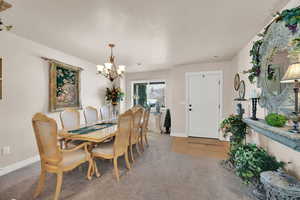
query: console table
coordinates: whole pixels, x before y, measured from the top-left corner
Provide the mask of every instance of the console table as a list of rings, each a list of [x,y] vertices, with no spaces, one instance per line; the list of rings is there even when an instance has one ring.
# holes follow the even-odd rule
[[[299,152],[300,152],[300,134],[298,134],[292,133],[288,131],[291,127],[286,126],[286,127],[279,128],[277,127],[273,127],[267,124],[265,121],[260,119],[256,121],[249,118],[244,118],[243,120],[247,125],[258,133],[263,135],[276,141],[293,149]]]

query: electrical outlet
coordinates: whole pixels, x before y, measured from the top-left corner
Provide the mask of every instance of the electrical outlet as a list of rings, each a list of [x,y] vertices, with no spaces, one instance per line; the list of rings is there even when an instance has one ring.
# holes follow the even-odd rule
[[[12,152],[10,152],[10,147],[8,146],[6,146],[2,148],[2,155],[8,155]]]

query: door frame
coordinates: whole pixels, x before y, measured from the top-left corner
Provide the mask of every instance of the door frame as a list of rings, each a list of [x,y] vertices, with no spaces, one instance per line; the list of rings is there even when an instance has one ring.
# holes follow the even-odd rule
[[[185,73],[185,77],[186,87],[185,85],[186,93],[185,105],[186,115],[186,133],[187,137],[190,137],[189,128],[189,110],[188,106],[189,102],[189,83],[188,78],[193,75],[200,75],[204,74],[205,75],[214,74],[218,74],[220,77],[220,89],[219,93],[220,99],[219,98],[220,103],[219,116],[218,125],[221,122],[223,113],[223,71],[219,70],[217,71],[207,71],[191,72],[187,72]],[[221,132],[222,131],[218,130],[219,137],[217,138],[222,139]]]

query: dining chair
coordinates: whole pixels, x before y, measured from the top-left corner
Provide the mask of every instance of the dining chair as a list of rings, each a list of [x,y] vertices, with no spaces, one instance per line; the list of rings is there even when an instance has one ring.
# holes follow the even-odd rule
[[[74,129],[78,129],[80,126],[80,115],[79,111],[74,109],[68,109],[70,108],[66,109],[60,113],[60,117],[62,128],[68,130]]]
[[[141,131],[141,146],[144,151],[144,143],[143,141],[145,140],[146,145],[149,146],[148,139],[147,134],[148,136],[148,125],[150,114],[150,108],[146,108],[148,109],[145,109],[143,116],[143,121]]]
[[[118,159],[119,157],[124,155],[125,156],[126,166],[129,170],[130,169],[130,165],[128,157],[128,155],[129,139],[133,124],[133,115],[131,111],[127,111],[123,114],[119,116],[118,121],[118,128],[115,137],[114,143],[103,143],[92,149],[91,154],[92,152],[92,157],[94,161],[95,171],[98,178],[100,175],[99,171],[98,171],[96,163],[95,158],[99,158],[113,160],[114,166],[114,170],[118,183],[120,178],[118,167]]]
[[[111,116],[110,107],[109,105],[105,105],[100,108],[101,120],[107,122],[111,120]]]
[[[131,132],[130,139],[130,153],[132,161],[134,161],[133,146],[135,146],[138,153],[140,155],[141,153],[139,149],[139,146],[140,142],[139,142],[141,138],[141,121],[143,113],[143,109],[142,108],[138,108],[134,113],[133,111],[133,128]]]
[[[131,108],[132,113],[133,112],[136,112],[137,110],[142,108],[142,109],[144,108],[140,105],[138,104],[134,106]]]
[[[97,109],[91,106],[89,106],[85,108],[84,113],[85,120],[86,124],[94,124],[98,122],[99,122],[99,118],[98,111]]]
[[[62,149],[58,146],[57,131],[57,124],[55,120],[41,113],[36,113],[32,119],[32,123],[38,147],[40,157],[41,167],[41,172],[38,184],[36,190],[34,194],[35,199],[42,191],[44,187],[45,183],[46,176],[46,172],[50,173],[54,173],[57,175],[56,192],[55,190],[54,200],[58,200],[61,189],[62,182],[63,178],[63,172],[70,171],[82,164],[89,161],[89,166],[87,174],[87,177],[90,181],[91,177],[91,174],[94,169],[93,161],[91,156],[88,150],[88,143],[84,143],[72,149],[66,150]]]

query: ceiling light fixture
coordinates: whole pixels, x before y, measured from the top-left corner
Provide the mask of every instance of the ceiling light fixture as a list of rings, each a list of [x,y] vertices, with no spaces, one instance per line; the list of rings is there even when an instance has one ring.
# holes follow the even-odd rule
[[[12,5],[8,3],[3,0],[0,0],[0,12],[12,7]],[[5,25],[1,19],[0,17],[0,31],[5,30],[9,31],[10,29],[11,31],[12,27],[11,25]]]
[[[105,65],[97,65],[97,70],[99,75],[100,74],[107,78],[112,82],[116,79],[120,77],[124,74],[126,66],[124,65],[119,65],[118,70],[115,63],[115,58],[113,54],[113,49],[115,46],[114,44],[110,44],[108,45],[111,49],[111,54],[109,58],[109,62],[105,63],[103,64]]]
[[[0,0],[0,12],[12,7],[12,5],[8,3],[3,0]]]

